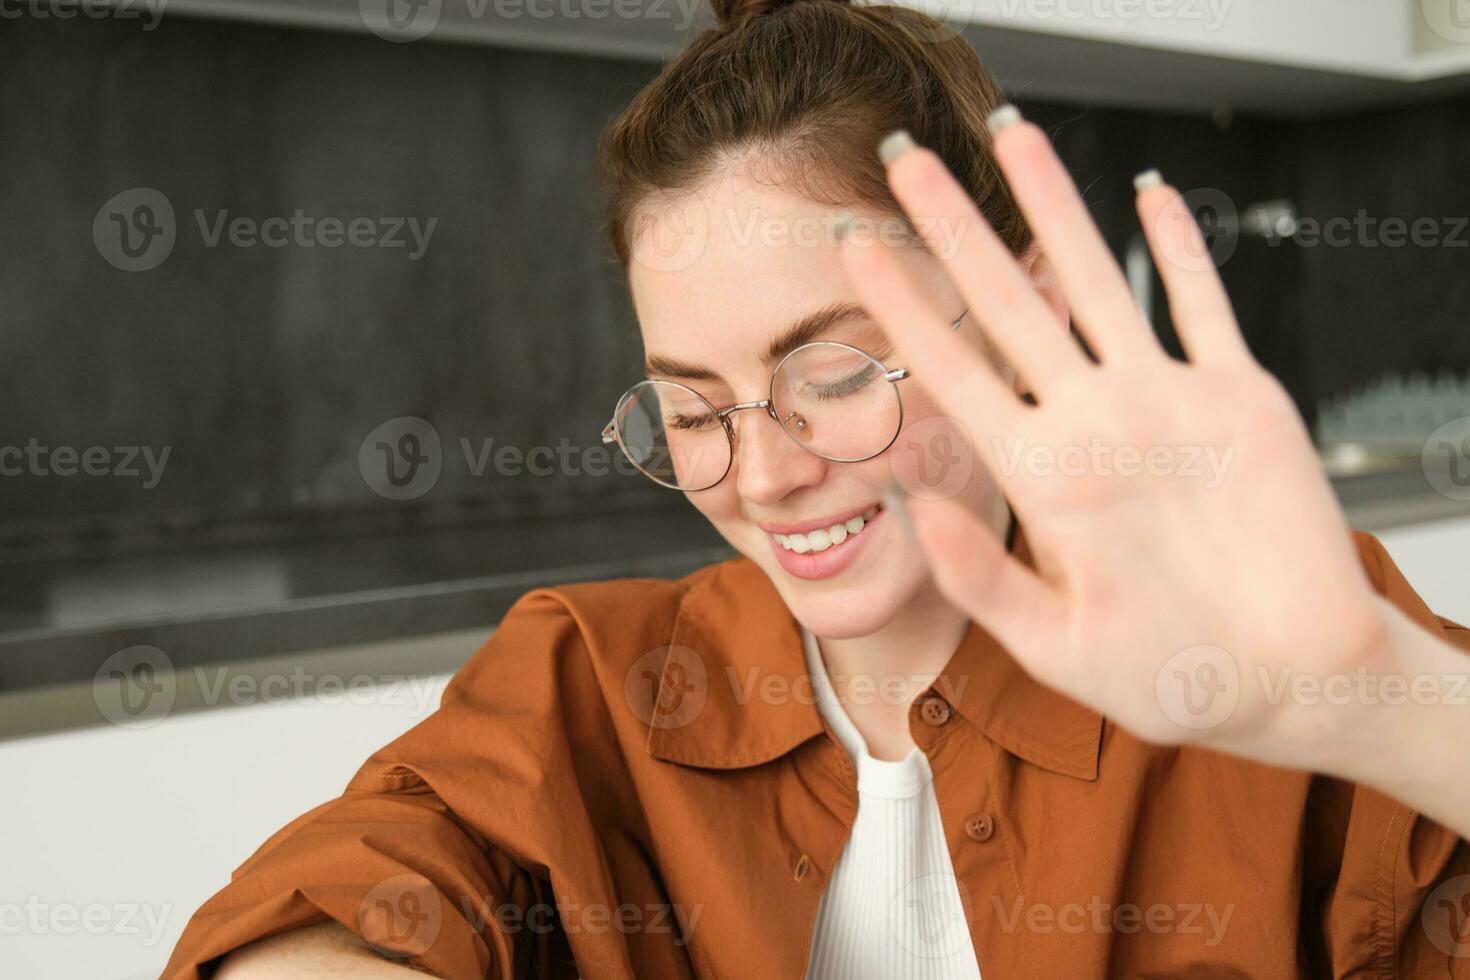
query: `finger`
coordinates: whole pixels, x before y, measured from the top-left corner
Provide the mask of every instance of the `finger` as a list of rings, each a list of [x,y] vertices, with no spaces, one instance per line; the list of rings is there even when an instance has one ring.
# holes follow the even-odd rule
[[[987,336],[1044,401],[1047,385],[1058,378],[1091,367],[1085,355],[1039,294],[1010,251],[933,150],[915,145],[905,137],[885,144],[880,152],[887,160],[890,187],[933,254],[938,257]]]
[[[990,117],[994,135],[992,151],[1032,231],[1052,265],[1080,332],[1102,361],[1165,355],[1150,326],[1145,320],[1125,280],[1070,177],[1040,127],[1020,119],[1013,107],[1004,107]]]
[[[1031,412],[985,356],[950,326],[950,318],[936,310],[885,243],[844,235],[839,245],[846,272],[863,306],[881,323],[913,381],[921,385],[939,407],[970,430],[968,436],[993,474],[997,469],[990,445],[977,437],[981,431],[1011,433],[1024,412]]]
[[[994,532],[955,498],[928,499],[909,496],[902,501],[915,537],[925,554],[939,590],[1004,644],[1034,675],[1047,676],[1056,651],[1060,649],[1066,604],[1055,590],[1005,548]]]
[[[1134,181],[1139,188],[1136,208],[1167,297],[1172,320],[1186,354],[1193,361],[1219,361],[1251,358],[1210,252],[1191,208],[1175,188],[1163,184],[1158,171],[1146,171]]]

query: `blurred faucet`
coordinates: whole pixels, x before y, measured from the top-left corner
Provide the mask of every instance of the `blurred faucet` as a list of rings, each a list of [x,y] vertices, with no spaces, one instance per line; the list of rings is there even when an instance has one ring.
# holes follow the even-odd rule
[[[1295,203],[1286,199],[1272,199],[1247,206],[1240,214],[1232,207],[1201,207],[1196,210],[1196,216],[1211,253],[1222,239],[1237,239],[1241,236],[1266,239],[1274,245],[1293,236],[1298,228],[1298,217]],[[1124,264],[1126,276],[1133,294],[1148,323],[1153,324],[1153,284],[1154,268],[1146,239],[1141,231],[1134,234],[1127,245]]]

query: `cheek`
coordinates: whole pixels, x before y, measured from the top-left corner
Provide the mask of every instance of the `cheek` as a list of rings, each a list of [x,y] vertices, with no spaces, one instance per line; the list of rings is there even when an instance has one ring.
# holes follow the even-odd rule
[[[929,498],[950,497],[966,501],[973,513],[990,515],[1002,494],[980,455],[992,433],[974,430],[968,423],[950,415],[916,384],[903,395],[904,418],[898,437],[888,451],[873,462],[883,461],[886,472],[876,479],[895,478],[912,494]]]
[[[694,494],[685,494],[687,500],[712,523],[719,527],[740,519],[741,511],[740,502],[734,481],[728,478],[714,487]]]

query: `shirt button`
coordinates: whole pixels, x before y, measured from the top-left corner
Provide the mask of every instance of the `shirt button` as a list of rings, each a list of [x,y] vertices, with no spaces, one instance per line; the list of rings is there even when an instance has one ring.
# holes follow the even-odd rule
[[[984,842],[990,839],[994,830],[994,823],[990,815],[981,813],[968,818],[965,824],[965,831],[970,838],[978,842]]]
[[[800,881],[806,877],[810,867],[810,862],[807,854],[802,854],[796,863],[794,870],[794,876],[795,880]]]
[[[952,709],[943,699],[937,696],[929,696],[922,700],[919,707],[920,717],[929,725],[937,727],[942,725],[951,718]]]

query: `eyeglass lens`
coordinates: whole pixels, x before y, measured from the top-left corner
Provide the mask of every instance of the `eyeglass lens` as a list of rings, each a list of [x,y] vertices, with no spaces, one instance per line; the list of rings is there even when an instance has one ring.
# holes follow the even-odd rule
[[[883,452],[894,441],[901,423],[902,408],[897,386],[887,379],[882,364],[860,350],[838,343],[816,342],[798,350],[781,363],[772,380],[772,410],[790,438],[809,451],[835,461],[862,461]],[[669,382],[644,380],[622,397],[613,419],[621,446],[632,462],[657,482],[683,491],[703,490],[719,482],[730,467],[734,447],[713,405],[692,390]]]

